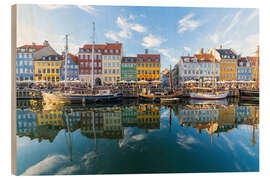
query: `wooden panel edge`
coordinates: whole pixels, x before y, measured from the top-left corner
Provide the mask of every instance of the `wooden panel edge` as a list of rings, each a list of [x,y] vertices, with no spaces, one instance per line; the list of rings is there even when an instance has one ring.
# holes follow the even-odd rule
[[[16,73],[15,75],[16,69],[16,44],[17,36],[16,38],[17,32],[17,7],[16,5],[12,5],[11,8],[11,173],[17,176],[16,171],[16,124]]]

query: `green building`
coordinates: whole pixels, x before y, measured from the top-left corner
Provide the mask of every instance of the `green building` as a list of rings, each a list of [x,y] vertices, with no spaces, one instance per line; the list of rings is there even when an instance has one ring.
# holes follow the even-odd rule
[[[136,75],[137,71],[136,72],[137,64],[137,58],[135,57],[124,57],[122,58],[121,69],[121,80],[128,81],[137,81],[137,73]]]

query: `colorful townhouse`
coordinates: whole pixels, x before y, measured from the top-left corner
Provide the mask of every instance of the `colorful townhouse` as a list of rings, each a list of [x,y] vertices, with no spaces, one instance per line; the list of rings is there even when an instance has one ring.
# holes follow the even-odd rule
[[[153,105],[155,106],[144,104],[140,104],[137,110],[137,127],[143,129],[147,130],[150,129],[160,129],[160,107]]]
[[[236,53],[231,49],[223,49],[221,45],[219,49],[210,49],[210,54],[211,54],[216,58],[220,65],[219,80],[222,81],[236,81],[237,79],[237,65],[238,57]]]
[[[137,58],[135,57],[124,57],[122,58],[121,67],[121,80],[128,81],[137,81]]]
[[[248,56],[247,59],[251,62],[252,70],[252,80],[257,82],[257,85],[259,85],[259,46],[257,46],[256,57],[252,57]]]
[[[65,80],[65,72],[67,72],[67,81],[72,81],[79,80],[79,72],[78,57],[71,54],[68,54],[67,63],[64,55],[63,59],[64,58],[63,64],[62,62],[62,66],[60,70],[60,78],[61,80]],[[65,65],[66,63],[67,65],[67,66]]]
[[[30,137],[36,132],[37,128],[37,120],[36,113],[27,109],[21,110],[23,109],[17,109],[16,114],[16,123],[17,135],[21,137],[22,136],[28,136]]]
[[[106,43],[104,46],[102,60],[103,80],[104,84],[115,84],[119,81],[121,80],[121,70],[122,52],[122,44],[117,42],[115,43]]]
[[[252,79],[252,67],[250,61],[249,62],[248,58],[244,57],[242,59],[241,57],[238,61],[237,77],[237,81],[251,81]]]
[[[146,49],[145,54],[138,54],[137,57],[137,81],[160,81],[160,55],[158,54],[148,54],[148,49],[147,51]]]
[[[34,57],[34,53],[39,50],[49,45],[47,41],[44,41],[43,45],[38,45],[34,43],[31,44],[33,45],[24,45],[17,48],[16,53],[16,79],[18,82],[23,81],[33,81],[34,79],[34,66],[33,61]]]
[[[170,87],[170,70],[166,69],[164,69],[161,73],[161,80],[164,88],[165,87]]]
[[[63,61],[63,56],[57,55],[47,55],[49,56],[44,56],[40,58],[36,59],[34,59],[34,65],[35,81],[38,85],[40,83],[43,84],[54,84],[60,81],[60,71]]]
[[[79,73],[79,79],[81,82],[88,83],[90,86],[92,83],[92,64],[94,67],[93,66],[94,71],[93,73],[94,79],[94,85],[102,85],[102,78],[103,80],[102,71],[102,53],[105,46],[100,44],[98,44],[94,45],[94,60],[92,60],[92,46],[91,44],[87,44],[80,48],[79,49],[78,57]]]
[[[208,81],[213,80],[213,76],[216,80],[219,80],[219,70],[220,66],[216,59],[215,59],[213,55],[209,54],[199,53],[201,54],[196,54],[193,56],[181,56],[180,62],[179,65],[179,78],[180,82],[188,81],[191,80],[195,80]]]

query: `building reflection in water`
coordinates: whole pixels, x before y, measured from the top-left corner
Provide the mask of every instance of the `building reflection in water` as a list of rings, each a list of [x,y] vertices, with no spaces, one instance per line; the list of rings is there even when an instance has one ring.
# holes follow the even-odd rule
[[[36,139],[40,142],[46,140],[53,142],[58,133],[62,130],[66,133],[67,141],[67,145],[70,155],[72,161],[72,144],[71,139],[72,133],[80,129],[80,133],[85,137],[93,139],[96,152],[97,150],[97,139],[101,138],[106,139],[120,139],[124,138],[124,128],[129,127],[144,129],[147,133],[149,129],[160,129],[160,115],[161,105],[157,104],[141,104],[123,105],[115,107],[60,107],[46,107],[41,108],[33,107],[26,102],[20,102],[17,106],[17,134],[19,137],[28,136],[31,140]],[[249,105],[241,106],[233,104],[221,103],[212,104],[206,103],[192,104],[181,105],[174,104],[169,106],[169,131],[172,123],[172,112],[178,120],[181,127],[189,127],[196,128],[199,135],[204,129],[211,137],[211,143],[213,143],[213,135],[219,136],[221,132],[229,132],[240,124],[251,125],[253,130],[250,139],[253,147],[256,144],[255,139],[255,129],[257,129],[259,122],[259,107]]]

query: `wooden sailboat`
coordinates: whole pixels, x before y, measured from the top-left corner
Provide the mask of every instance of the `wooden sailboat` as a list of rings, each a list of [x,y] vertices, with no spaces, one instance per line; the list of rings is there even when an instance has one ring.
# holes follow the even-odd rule
[[[191,99],[206,100],[215,100],[224,99],[228,96],[229,92],[230,91],[223,90],[225,91],[217,91],[215,88],[215,61],[213,64],[213,77],[212,88],[205,88],[197,89],[197,92],[190,92],[190,97]]]
[[[182,93],[177,93],[172,90],[171,69],[170,71],[170,92],[166,93],[157,94],[151,93],[149,89],[143,89],[141,94],[139,95],[139,99],[143,101],[161,102],[175,102],[179,101],[179,99],[182,95]]]

